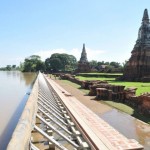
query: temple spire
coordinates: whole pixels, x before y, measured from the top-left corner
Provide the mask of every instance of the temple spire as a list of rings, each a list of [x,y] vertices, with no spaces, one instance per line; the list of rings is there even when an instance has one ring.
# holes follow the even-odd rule
[[[87,62],[88,62],[87,57],[85,46],[85,44],[83,44],[83,47],[81,55],[80,62],[84,62],[82,63]]]
[[[150,23],[149,22],[148,10],[146,8],[144,11],[142,22],[146,23]]]
[[[149,56],[150,48],[150,25],[148,13],[147,9],[145,9],[144,12],[142,20],[142,23],[139,29],[138,36],[138,38],[134,47],[131,53],[131,56],[129,60],[124,69],[124,73],[123,76],[124,80],[129,81],[141,81],[150,82],[150,54]]]
[[[85,44],[83,42],[83,49],[85,52]]]
[[[85,45],[84,43],[83,46],[80,59],[78,63],[78,69],[77,67],[76,72],[90,72],[91,70],[89,63],[87,59],[87,55]]]

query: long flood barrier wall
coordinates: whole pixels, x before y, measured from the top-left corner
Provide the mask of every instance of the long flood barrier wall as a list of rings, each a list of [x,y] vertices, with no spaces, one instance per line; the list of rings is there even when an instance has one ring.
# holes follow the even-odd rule
[[[42,147],[38,147],[37,142],[42,142],[36,140],[36,137],[34,137],[34,133],[42,135],[46,138],[45,142],[43,144],[47,143],[49,148],[51,147],[54,150],[58,148],[62,150],[70,150],[74,149],[79,150],[100,150],[98,149],[107,150],[142,150],[143,146],[133,139],[129,139],[125,137],[106,122],[81,103],[81,102],[72,95],[59,86],[55,81],[40,73],[39,73],[25,107],[10,141],[8,145],[7,150],[33,150],[46,149]],[[41,125],[37,124],[40,123]]]

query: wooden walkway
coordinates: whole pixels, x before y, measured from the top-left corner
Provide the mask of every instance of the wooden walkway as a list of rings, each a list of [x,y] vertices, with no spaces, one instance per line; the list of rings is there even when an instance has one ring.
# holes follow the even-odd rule
[[[22,116],[17,127],[8,146],[8,150],[32,149],[34,150],[45,149],[50,150],[54,149],[73,150],[77,149],[84,150],[138,150],[142,150],[143,146],[133,139],[128,139],[121,134],[107,123],[85,106],[81,103],[73,96],[61,87],[53,80],[43,74],[39,73],[39,75],[32,92],[25,108],[29,112],[25,112]],[[21,129],[25,130],[25,126],[23,123],[29,118],[33,118],[25,125],[29,128],[26,128],[26,133],[21,130]],[[31,116],[27,115],[30,111],[32,112]],[[19,134],[20,138],[16,138]],[[21,138],[25,136],[27,138]],[[32,105],[36,105],[33,107]]]

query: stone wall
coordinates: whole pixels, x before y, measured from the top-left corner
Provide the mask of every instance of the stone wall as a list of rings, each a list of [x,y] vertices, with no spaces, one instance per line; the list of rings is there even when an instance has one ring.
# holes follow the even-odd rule
[[[86,81],[82,81],[82,86],[81,87],[85,89],[89,89],[89,87],[96,85],[102,84],[106,84],[107,83],[108,85],[107,81],[94,80],[90,81],[88,80]]]
[[[124,103],[134,108],[135,108],[141,113],[145,115],[150,115],[150,93],[145,93],[139,96],[136,96],[136,92],[137,88],[136,87],[132,87],[128,88],[125,89],[125,86],[119,85],[112,85],[108,83],[106,82],[108,81],[82,81],[82,83],[81,87],[85,89],[89,89],[89,94],[90,96],[94,96],[95,95],[97,100],[112,100],[117,102]]]
[[[81,80],[74,78],[76,77],[69,74],[59,74],[60,78],[63,79],[68,80],[77,84],[81,85],[81,87],[85,89],[89,89],[89,96],[96,96],[96,99],[99,100],[112,100],[117,102],[124,103],[134,108],[135,108],[141,113],[145,115],[150,115],[150,93],[145,93],[139,96],[136,96],[136,92],[137,88],[135,87],[130,87],[125,89],[125,86],[119,85],[112,85],[110,84],[106,81],[95,80],[93,81],[79,81]]]
[[[142,114],[146,114],[150,115],[150,93],[145,93],[143,94],[138,97],[139,101],[138,109],[139,109]]]
[[[69,74],[59,74],[60,79],[67,80],[68,80],[77,84],[82,85],[82,81],[79,80],[74,77],[76,76]]]
[[[115,92],[111,90],[106,88],[102,88],[101,86],[101,88],[97,87],[96,90],[96,99],[99,100],[112,100],[117,102],[124,103],[132,107],[132,108],[136,108],[139,113],[149,116],[150,114],[150,93],[145,93],[139,96],[135,96],[136,88],[129,88],[125,90],[121,91],[117,91]],[[118,88],[116,85],[116,89]]]

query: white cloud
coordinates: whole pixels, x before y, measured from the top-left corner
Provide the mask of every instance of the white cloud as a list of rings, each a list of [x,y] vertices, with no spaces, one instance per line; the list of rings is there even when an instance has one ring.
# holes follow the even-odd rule
[[[88,60],[90,61],[91,60],[95,60],[99,61],[100,60],[101,62],[102,58],[102,55],[107,52],[103,50],[95,50],[88,48],[86,48],[87,56]]]
[[[59,49],[46,50],[42,50],[35,53],[35,55],[37,55],[41,56],[41,59],[44,60],[47,58],[48,58],[54,53],[67,53],[67,51],[65,49],[61,48]]]
[[[44,50],[39,51],[34,54],[37,55],[41,56],[41,59],[44,60],[47,58],[48,58],[54,53],[66,53],[74,56],[78,59],[76,60],[79,60],[81,56],[82,49],[74,48],[70,50],[67,50],[63,48],[60,48],[60,49]],[[102,54],[106,53],[106,51],[100,50],[95,50],[88,48],[86,48],[87,56],[87,57],[89,61],[92,60],[100,60],[100,58]]]

